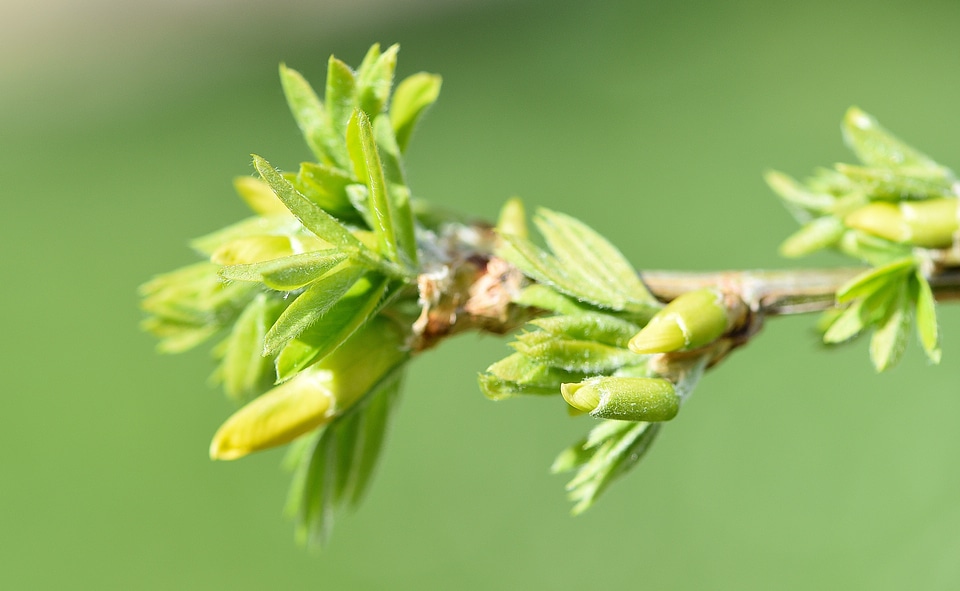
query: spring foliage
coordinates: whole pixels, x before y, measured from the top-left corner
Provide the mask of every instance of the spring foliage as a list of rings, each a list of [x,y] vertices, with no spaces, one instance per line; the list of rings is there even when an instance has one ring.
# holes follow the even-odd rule
[[[361,499],[378,459],[409,359],[436,342],[425,338],[435,308],[456,319],[476,312],[478,298],[493,310],[477,328],[503,332],[529,321],[510,344],[515,351],[479,375],[480,390],[496,401],[524,395],[551,396],[574,415],[587,414],[597,420],[587,436],[559,455],[552,470],[575,473],[567,488],[577,514],[592,505],[609,484],[634,466],[685,401],[706,370],[743,342],[759,309],[714,288],[692,291],[665,305],[652,294],[620,251],[599,233],[568,215],[541,208],[532,219],[544,245],[533,241],[521,202],[507,201],[494,234],[437,211],[416,198],[405,180],[403,158],[419,121],[439,95],[439,76],[419,72],[393,86],[398,48],[373,45],[356,71],[332,56],[322,98],[297,71],[281,65],[280,78],[291,111],[314,158],[284,173],[259,156],[252,157],[257,176],[237,178],[234,186],[254,216],[192,241],[203,261],[157,277],[142,286],[144,328],[158,337],[161,352],[181,352],[212,341],[218,364],[213,377],[240,407],[213,436],[211,458],[227,460],[290,443],[286,463],[294,475],[287,509],[302,540],[322,543],[328,536],[336,511]],[[871,116],[852,108],[843,121],[844,138],[862,163],[819,170],[803,183],[775,171],[766,180],[803,226],[780,247],[784,255],[795,257],[830,248],[869,266],[836,294],[836,306],[823,321],[825,343],[840,343],[872,330],[870,355],[879,371],[898,362],[914,321],[925,353],[936,363],[940,358],[931,276],[936,274],[942,252],[954,246],[958,229],[957,182],[952,172],[889,134]],[[484,271],[499,263],[515,281],[493,286]],[[483,280],[488,291],[508,295],[502,308],[476,295]],[[436,329],[440,338],[456,327]],[[477,267],[462,273],[466,260]]]

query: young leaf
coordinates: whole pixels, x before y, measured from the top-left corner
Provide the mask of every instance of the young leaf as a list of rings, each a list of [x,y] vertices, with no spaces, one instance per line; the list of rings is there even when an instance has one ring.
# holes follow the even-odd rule
[[[384,109],[392,86],[399,46],[393,45],[380,55],[379,48],[371,48],[357,72],[357,101],[359,108],[367,114],[370,119],[374,118]]]
[[[514,343],[517,350],[535,362],[573,372],[579,372],[591,374],[609,372],[627,364],[640,362],[638,355],[627,349],[610,346],[595,342],[557,338],[553,337],[542,342],[527,346],[521,341]]]
[[[219,273],[227,280],[263,282],[266,286],[279,291],[290,291],[298,289],[316,280],[348,258],[348,254],[332,249],[302,253],[264,262],[245,265],[226,266]]]
[[[780,246],[779,250],[782,255],[789,258],[797,258],[806,256],[820,250],[834,246],[842,237],[846,229],[842,221],[833,216],[823,216],[807,223],[799,230],[785,240]]]
[[[248,176],[243,176],[234,178],[234,187],[237,192],[254,212],[261,216],[283,215],[289,213],[286,207],[276,196],[268,184],[259,179]]]
[[[275,355],[291,341],[316,322],[334,306],[362,276],[366,269],[353,265],[347,264],[336,269],[316,281],[304,292],[297,297],[280,316],[267,334],[264,341],[264,355]]]
[[[901,168],[895,169],[855,166],[838,163],[836,169],[861,187],[864,192],[872,199],[895,201],[910,199],[920,200],[941,197],[955,197],[952,190],[953,178],[940,173],[931,174],[929,169],[915,168]]]
[[[329,114],[311,86],[300,73],[281,64],[280,73],[282,87],[291,111],[309,147],[319,161],[328,164],[343,165],[345,160],[342,145],[342,141],[335,131]]]
[[[765,173],[764,178],[768,185],[785,203],[803,223],[810,218],[812,213],[821,215],[831,210],[837,198],[828,193],[816,192],[809,189],[791,177],[778,171],[771,170]]]
[[[607,420],[597,426],[589,436],[562,453],[554,463],[553,471],[558,472],[578,468],[578,473],[567,485],[570,499],[576,503],[572,510],[573,515],[582,513],[590,507],[604,490],[618,477],[631,469],[645,455],[660,429],[661,423],[654,423]],[[593,432],[600,432],[595,437]]]
[[[264,293],[259,293],[238,318],[229,337],[219,372],[226,394],[235,400],[246,400],[260,393],[264,387],[272,381],[273,369],[271,360],[262,356],[264,336],[278,317],[281,307],[278,302],[270,298]]]
[[[587,312],[582,314],[553,316],[531,320],[531,324],[553,335],[578,340],[591,341],[626,349],[630,340],[642,328],[635,324],[606,314],[592,312]]]
[[[326,105],[329,111],[331,123],[338,137],[344,137],[347,123],[356,105],[357,99],[356,79],[354,73],[348,65],[331,55],[328,61],[326,88]]]
[[[350,412],[327,426],[311,447],[302,454],[300,467],[292,488],[288,507],[296,506],[296,527],[298,538],[303,542],[323,544],[329,536],[335,514],[344,503],[356,504],[365,492],[382,448],[382,444],[399,391],[401,380],[400,374],[394,373],[383,380]]]
[[[872,337],[870,345],[870,356],[878,373],[897,365],[906,347],[913,312],[911,303],[906,293],[906,284],[901,284],[896,298],[888,310],[888,314]]]
[[[276,361],[277,377],[280,382],[289,379],[300,371],[334,351],[350,337],[374,312],[383,299],[389,283],[387,279],[375,273],[370,273],[358,280],[354,286],[317,322],[288,343],[280,352]]]
[[[914,298],[916,302],[916,317],[918,336],[922,346],[929,359],[935,364],[939,364],[941,357],[941,350],[939,344],[939,339],[934,297],[928,281],[918,269],[914,274],[913,281]]]
[[[435,102],[439,95],[442,83],[441,76],[421,72],[408,77],[399,83],[395,89],[389,111],[397,144],[401,152],[405,152],[415,127],[425,111]]]
[[[237,240],[255,236],[270,235],[287,235],[296,233],[301,226],[297,219],[284,206],[284,213],[267,217],[260,216],[249,218],[190,241],[190,246],[201,254],[208,256],[227,243]]]
[[[296,179],[296,188],[308,199],[326,211],[340,218],[352,220],[357,217],[356,213],[346,193],[346,187],[356,182],[347,172],[327,165],[308,162],[303,162]]]
[[[270,163],[258,156],[253,155],[254,165],[262,177],[271,187],[275,193],[308,230],[337,247],[346,250],[360,250],[363,246],[348,230],[329,214],[298,192]]]
[[[357,175],[367,184],[369,202],[369,210],[373,212],[375,224],[373,228],[378,237],[380,252],[393,262],[399,262],[397,236],[393,221],[394,215],[393,206],[388,195],[383,171],[377,147],[373,135],[373,131],[370,121],[362,111],[356,110],[348,125],[347,136],[347,145]]]
[[[562,266],[583,276],[586,280],[598,284],[602,289],[612,291],[624,297],[627,310],[641,312],[655,311],[659,305],[640,280],[636,272],[619,250],[599,234],[578,220],[564,214],[541,208],[534,221]]]
[[[912,257],[906,257],[883,266],[877,267],[864,272],[842,286],[837,292],[836,298],[839,303],[845,303],[861,297],[865,297],[876,291],[884,285],[901,281],[906,275],[914,269],[916,262]]]
[[[851,107],[846,113],[843,123],[843,136],[847,144],[856,154],[860,160],[869,166],[890,168],[913,167],[942,172],[946,170],[927,156],[907,145],[892,135],[878,123],[876,119],[856,107]]]
[[[826,331],[823,336],[823,342],[827,344],[835,344],[844,342],[856,336],[864,329],[866,325],[862,317],[862,308],[863,300],[858,300],[851,305],[835,318]]]

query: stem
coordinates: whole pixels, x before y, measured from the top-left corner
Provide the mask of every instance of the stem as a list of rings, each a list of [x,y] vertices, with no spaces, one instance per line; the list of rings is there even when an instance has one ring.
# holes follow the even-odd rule
[[[838,269],[766,270],[704,272],[648,271],[640,273],[644,282],[655,296],[665,301],[669,301],[686,292],[706,287],[717,287],[723,292],[736,295],[753,311],[766,316],[796,314],[824,311],[835,306],[835,294],[846,282],[868,269],[864,268],[836,268]],[[937,301],[960,300],[960,268],[948,268],[939,271],[928,278]]]

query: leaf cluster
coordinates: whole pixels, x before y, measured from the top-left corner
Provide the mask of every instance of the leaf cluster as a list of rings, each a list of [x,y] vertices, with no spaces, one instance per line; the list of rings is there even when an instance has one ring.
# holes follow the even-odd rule
[[[934,301],[928,279],[921,270],[929,267],[935,250],[951,248],[960,225],[960,202],[957,198],[957,179],[952,171],[894,136],[869,115],[854,106],[846,114],[842,127],[844,140],[859,159],[860,165],[837,164],[831,169],[821,169],[803,184],[775,170],[766,175],[767,182],[803,226],[780,246],[782,254],[792,257],[804,256],[823,249],[832,249],[873,266],[841,289],[836,301],[846,309],[828,313],[822,322],[825,343],[834,344],[850,340],[868,329],[874,329],[870,347],[871,359],[879,372],[894,366],[901,358],[915,316],[920,343],[930,360],[938,364],[940,357]]]
[[[298,529],[306,540],[324,539],[331,522],[328,514],[346,498],[359,499],[369,478],[396,394],[403,363],[384,351],[402,349],[403,327],[392,329],[400,339],[357,336],[375,317],[389,323],[389,308],[417,302],[416,279],[420,269],[416,220],[402,162],[419,119],[440,94],[440,77],[419,72],[393,86],[398,49],[372,46],[356,70],[331,56],[322,98],[299,72],[281,64],[280,77],[287,103],[313,157],[294,172],[282,172],[258,155],[252,159],[259,178],[237,178],[235,188],[254,216],[192,241],[193,248],[208,260],[153,279],[142,287],[145,328],[159,337],[162,351],[181,352],[220,335],[214,354],[221,360],[213,376],[231,398],[246,405],[224,424],[211,446],[213,456],[227,459],[298,437],[305,424],[314,430],[301,438],[312,446],[297,469]],[[357,355],[389,360],[379,364],[364,361],[357,380],[336,379],[358,373],[333,356],[350,342]]]

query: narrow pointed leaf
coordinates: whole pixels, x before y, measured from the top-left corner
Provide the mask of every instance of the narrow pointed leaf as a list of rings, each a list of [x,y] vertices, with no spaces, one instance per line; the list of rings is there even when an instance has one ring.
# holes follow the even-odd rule
[[[357,250],[362,247],[361,243],[341,224],[329,214],[298,192],[270,163],[258,156],[254,155],[254,164],[259,173],[293,214],[297,217],[306,228],[321,238],[342,249],[349,250]]]
[[[298,254],[278,259],[247,265],[240,265],[224,267],[219,274],[228,280],[263,282],[266,286],[279,291],[289,291],[298,289],[319,278],[348,258],[349,254],[333,249],[328,249]]]
[[[342,142],[335,131],[329,114],[313,89],[300,73],[281,64],[280,69],[281,82],[288,104],[306,142],[318,160],[325,163],[343,164],[345,154],[343,153]]]
[[[348,292],[316,323],[287,344],[278,355],[276,362],[278,380],[283,381],[289,379],[305,368],[323,358],[344,343],[374,312],[383,298],[389,283],[387,279],[374,273],[370,273],[356,282],[352,289]]]
[[[896,365],[901,358],[907,344],[912,317],[912,304],[906,296],[906,285],[902,285],[898,293],[897,299],[892,306],[887,316],[871,338],[870,351],[871,358],[877,371],[882,372]]]
[[[337,168],[317,163],[305,162],[301,164],[296,181],[296,187],[301,194],[324,210],[337,217],[350,219],[355,218],[356,214],[346,192],[346,187],[356,181],[346,172]]]
[[[246,400],[256,395],[272,381],[273,373],[272,359],[262,357],[264,337],[278,316],[280,307],[265,294],[261,293],[257,295],[236,321],[227,342],[227,347],[222,361],[220,374],[226,394],[236,400]]]
[[[259,215],[266,216],[288,214],[288,210],[264,181],[248,176],[243,176],[234,178],[234,188],[252,210]]]
[[[395,89],[390,108],[390,116],[397,142],[401,152],[405,152],[416,125],[426,110],[435,102],[439,95],[442,83],[441,76],[420,72],[409,77],[400,82]]]
[[[824,334],[823,339],[824,343],[831,344],[837,344],[848,340],[856,336],[865,328],[865,324],[862,318],[862,300],[856,302],[842,312],[830,325],[828,329]]]
[[[575,270],[589,281],[596,282],[606,289],[615,291],[627,300],[629,310],[643,311],[659,305],[640,280],[636,272],[619,250],[599,234],[578,220],[564,214],[541,208],[534,220],[550,247],[557,257],[561,265],[570,270]]]
[[[912,257],[906,257],[883,266],[871,269],[856,277],[840,288],[837,292],[837,301],[841,303],[848,302],[860,297],[865,297],[876,291],[885,284],[901,281],[914,267],[916,263]]]
[[[916,296],[916,317],[918,336],[922,346],[929,359],[936,364],[940,363],[941,351],[939,344],[939,336],[934,297],[928,281],[918,270],[914,277]]]
[[[356,105],[357,99],[357,92],[355,74],[348,65],[331,55],[328,62],[325,99],[333,128],[338,137],[343,137],[348,121]]]
[[[190,246],[200,253],[208,256],[224,245],[235,240],[256,236],[269,235],[279,235],[295,233],[300,225],[284,206],[284,213],[267,217],[259,216],[246,219],[191,241]]]
[[[809,222],[783,242],[779,249],[781,255],[791,258],[797,258],[809,255],[820,250],[834,246],[842,237],[846,230],[842,221],[833,216],[825,216]]]
[[[359,108],[372,118],[379,114],[385,107],[392,86],[399,46],[393,45],[373,60],[367,60],[373,55],[372,50],[364,60],[357,72],[357,100]]]
[[[346,265],[326,275],[314,283],[294,300],[280,316],[266,335],[264,346],[264,355],[275,355],[293,339],[324,316],[348,291],[361,277],[365,269],[352,265]]]
[[[361,434],[358,447],[355,451],[352,463],[353,468],[350,497],[351,504],[357,505],[365,494],[382,449],[387,429],[401,389],[402,373],[399,372],[392,376],[375,391],[371,393],[363,411],[359,416]]]
[[[766,173],[764,177],[769,187],[789,205],[807,212],[812,212],[820,214],[828,212],[835,203],[836,198],[829,194],[812,191],[791,177],[778,171],[770,171]]]
[[[365,182],[368,192],[369,203],[368,208],[373,214],[374,230],[378,237],[381,253],[394,263],[399,261],[397,238],[393,222],[394,212],[388,195],[383,171],[377,147],[373,135],[373,131],[370,121],[362,111],[356,110],[348,126],[347,137],[348,149],[354,164],[356,174]]]
[[[843,135],[847,144],[866,165],[891,168],[904,167],[916,167],[937,170],[944,169],[930,158],[899,140],[880,125],[876,119],[856,107],[851,107],[846,113],[843,123]]]

